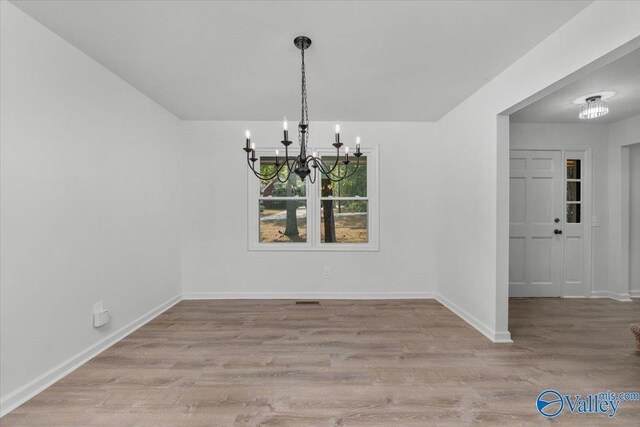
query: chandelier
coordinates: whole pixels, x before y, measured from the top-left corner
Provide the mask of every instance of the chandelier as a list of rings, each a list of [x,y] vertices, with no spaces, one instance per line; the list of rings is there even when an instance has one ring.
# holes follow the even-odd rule
[[[585,99],[585,103],[581,107],[579,115],[579,119],[592,119],[600,117],[608,114],[609,110],[608,103],[604,100],[603,100],[601,95],[596,96],[592,96]]]
[[[340,126],[336,123],[335,130],[335,141],[332,145],[336,150],[335,159],[327,165],[314,151],[311,155],[307,154],[310,135],[307,96],[305,62],[305,51],[311,44],[311,40],[305,36],[299,36],[294,39],[294,44],[301,52],[301,117],[298,126],[298,133],[299,155],[289,156],[289,147],[293,142],[289,140],[288,129],[288,123],[285,117],[283,124],[283,139],[281,143],[284,147],[284,157],[280,158],[279,150],[275,150],[275,170],[265,174],[255,168],[256,158],[255,144],[251,142],[249,129],[245,132],[246,142],[244,150],[247,154],[247,164],[257,178],[262,180],[269,181],[275,178],[280,182],[287,182],[292,171],[304,181],[308,175],[311,183],[315,183],[318,171],[332,182],[339,182],[353,175],[359,167],[359,160],[362,155],[360,148],[360,137],[356,137],[356,151],[352,155],[356,157],[355,166],[349,167],[352,162],[349,158],[349,147],[344,147],[344,157],[341,156],[340,150],[343,145],[340,140]]]

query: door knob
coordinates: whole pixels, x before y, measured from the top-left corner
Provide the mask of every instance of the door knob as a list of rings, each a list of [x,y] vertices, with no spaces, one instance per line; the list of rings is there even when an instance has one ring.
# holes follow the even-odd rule
[[[555,229],[554,232],[554,234],[559,235],[563,234],[562,233],[562,230],[558,229]]]

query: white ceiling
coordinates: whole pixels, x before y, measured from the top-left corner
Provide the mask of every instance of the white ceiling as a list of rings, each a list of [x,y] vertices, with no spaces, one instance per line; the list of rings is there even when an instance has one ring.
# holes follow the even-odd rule
[[[611,123],[640,114],[640,48],[629,54],[556,91],[532,104],[514,113],[509,117],[512,123]],[[617,94],[608,100],[610,113],[602,117],[589,120],[579,120],[578,115],[580,106],[573,103],[576,98],[586,95],[605,91],[613,91]]]
[[[591,1],[461,1],[445,2],[355,1],[275,2],[257,1],[215,2],[210,1],[13,1],[16,5],[154,100],[183,119],[206,120],[279,120],[285,114],[294,121],[299,117],[299,52],[292,43],[293,37],[303,34],[312,38],[313,44],[307,53],[310,117],[315,120],[394,121],[435,121],[540,42],[588,5]]]

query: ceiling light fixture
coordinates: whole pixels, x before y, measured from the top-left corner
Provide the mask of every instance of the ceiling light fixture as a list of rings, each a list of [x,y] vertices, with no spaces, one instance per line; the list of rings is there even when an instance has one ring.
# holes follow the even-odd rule
[[[608,114],[609,110],[608,103],[604,100],[603,100],[601,95],[597,95],[586,98],[585,103],[581,107],[579,115],[579,119],[592,119],[600,117]]]
[[[256,157],[255,144],[251,142],[249,130],[245,133],[246,143],[244,150],[247,154],[247,163],[255,176],[262,180],[270,181],[275,178],[282,183],[287,182],[292,171],[303,180],[310,175],[310,181],[314,184],[318,171],[331,181],[336,182],[341,181],[353,175],[359,166],[359,159],[362,155],[360,147],[360,137],[356,137],[356,150],[353,154],[356,158],[355,167],[349,169],[349,147],[344,147],[344,157],[341,162],[340,148],[344,145],[340,141],[340,124],[335,125],[335,141],[332,145],[336,150],[336,155],[332,165],[325,165],[321,158],[314,151],[312,155],[307,155],[310,134],[309,129],[309,120],[307,98],[305,63],[305,51],[311,44],[311,40],[305,36],[299,36],[294,39],[294,44],[301,52],[301,117],[298,127],[298,141],[300,149],[298,156],[289,157],[289,146],[293,143],[289,140],[288,129],[288,123],[285,116],[283,124],[284,137],[281,143],[284,147],[285,153],[283,160],[279,155],[279,150],[275,150],[275,171],[265,175],[255,168]],[[339,162],[343,164],[345,168],[339,167]],[[284,177],[280,171],[285,171]]]

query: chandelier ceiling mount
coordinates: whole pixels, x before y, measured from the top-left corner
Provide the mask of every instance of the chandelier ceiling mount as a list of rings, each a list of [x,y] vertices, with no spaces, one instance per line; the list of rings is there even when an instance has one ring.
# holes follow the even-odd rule
[[[297,48],[301,50],[304,50],[309,48],[311,44],[311,39],[305,36],[299,36],[294,39],[294,43]]]

